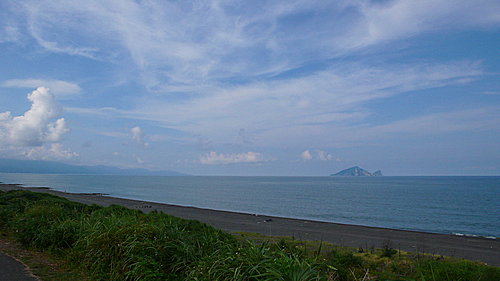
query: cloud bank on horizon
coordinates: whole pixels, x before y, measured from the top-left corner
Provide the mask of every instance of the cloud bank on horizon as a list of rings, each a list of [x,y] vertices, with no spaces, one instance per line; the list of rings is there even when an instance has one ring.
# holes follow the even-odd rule
[[[258,6],[252,2],[227,0],[199,1],[42,1],[0,2],[0,57],[3,63],[0,68],[0,157],[58,159],[74,163],[169,169],[196,174],[279,175],[325,175],[350,165],[361,165],[370,170],[382,169],[388,174],[500,174],[500,132],[499,59],[500,2],[487,0],[471,1],[434,0],[408,1],[389,0],[325,1],[265,1]],[[30,92],[31,110],[23,97]]]

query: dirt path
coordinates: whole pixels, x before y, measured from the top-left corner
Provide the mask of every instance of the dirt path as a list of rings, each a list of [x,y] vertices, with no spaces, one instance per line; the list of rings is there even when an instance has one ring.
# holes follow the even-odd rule
[[[20,262],[12,257],[7,255],[4,253],[0,252],[0,281],[39,281],[39,279],[35,278],[27,269],[24,264]]]

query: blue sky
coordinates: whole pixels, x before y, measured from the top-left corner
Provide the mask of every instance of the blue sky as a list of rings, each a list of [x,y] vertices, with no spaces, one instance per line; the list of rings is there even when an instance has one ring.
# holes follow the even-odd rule
[[[355,164],[370,170],[381,169],[386,175],[500,175],[500,2],[487,0],[351,1],[130,1],[126,0],[74,1],[8,1],[0,1],[0,158],[55,160],[72,164],[146,168],[154,170],[170,170],[199,175],[327,175]]]

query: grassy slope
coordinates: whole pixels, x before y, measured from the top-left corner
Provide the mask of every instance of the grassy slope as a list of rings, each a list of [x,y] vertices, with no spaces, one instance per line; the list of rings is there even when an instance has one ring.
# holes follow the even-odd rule
[[[200,222],[181,219],[160,213],[146,214],[119,206],[101,207],[84,205],[51,195],[24,191],[13,191],[0,194],[0,231],[14,234],[16,240],[25,246],[48,254],[79,272],[84,272],[93,280],[500,280],[500,268],[486,266],[478,263],[427,256],[413,256],[390,249],[365,251],[360,253],[317,242],[306,243],[287,239],[269,239],[246,234],[234,236],[223,232]]]

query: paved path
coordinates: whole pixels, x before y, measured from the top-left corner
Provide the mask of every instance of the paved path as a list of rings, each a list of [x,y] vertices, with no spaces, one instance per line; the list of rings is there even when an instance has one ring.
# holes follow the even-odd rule
[[[23,264],[15,259],[1,252],[0,253],[0,281],[40,281],[31,275]]]
[[[21,187],[14,185],[0,185],[0,190],[21,189],[49,193],[82,203],[106,206],[114,204],[145,211],[157,210],[174,216],[201,221],[220,229],[232,232],[251,232],[277,236],[291,236],[301,240],[320,240],[343,246],[369,248],[381,248],[388,243],[393,248],[415,253],[426,253],[457,257],[484,262],[491,265],[500,266],[500,239],[489,239],[477,237],[464,237],[453,235],[439,234],[342,224],[256,215],[187,207],[125,199],[89,194],[77,194],[60,192],[47,189]]]

